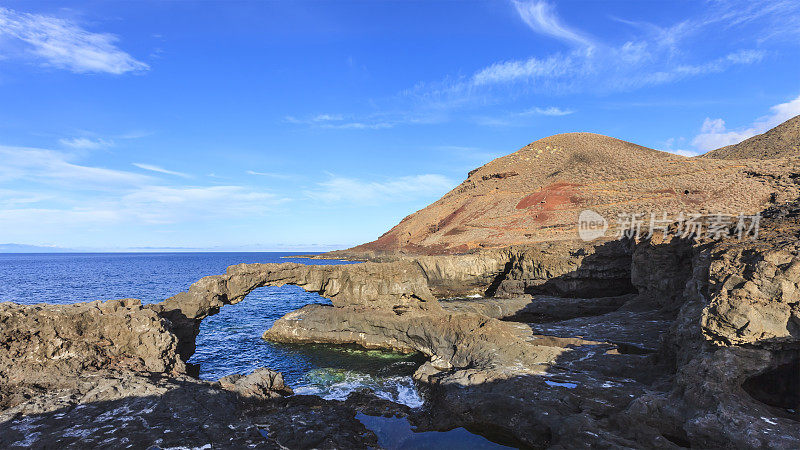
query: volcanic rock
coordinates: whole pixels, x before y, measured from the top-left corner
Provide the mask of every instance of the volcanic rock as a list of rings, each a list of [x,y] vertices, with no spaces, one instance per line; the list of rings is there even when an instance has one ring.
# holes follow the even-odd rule
[[[254,289],[265,286],[278,286],[292,284],[330,299],[335,306],[356,305],[367,305],[377,308],[408,308],[435,309],[440,308],[430,291],[424,274],[416,263],[400,261],[390,264],[367,263],[351,265],[306,265],[293,263],[273,264],[241,264],[228,267],[226,274],[205,277],[191,285],[188,290],[149,307],[170,321],[179,340],[179,352],[185,361],[195,352],[195,339],[199,331],[200,322],[207,316],[217,313],[222,306],[240,302]]]
[[[266,398],[275,398],[293,394],[293,390],[284,384],[283,375],[280,373],[267,368],[260,368],[247,375],[236,374],[223,377],[219,379],[220,386],[224,389],[236,392],[245,397]]]

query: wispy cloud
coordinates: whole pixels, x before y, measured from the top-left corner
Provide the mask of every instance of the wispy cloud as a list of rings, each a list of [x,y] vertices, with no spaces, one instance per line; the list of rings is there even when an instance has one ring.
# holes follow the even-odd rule
[[[535,107],[519,113],[519,115],[526,116],[536,115],[549,116],[563,116],[572,114],[576,111],[557,107],[551,107],[544,108]]]
[[[290,200],[286,197],[261,189],[240,185],[203,186],[167,185],[166,180],[153,176],[76,163],[77,156],[55,150],[0,146],[0,213],[4,232],[10,236],[34,237],[58,234],[69,228],[76,232],[85,232],[87,228],[106,229],[108,225],[133,224],[175,224],[262,215]],[[145,164],[135,164],[154,173],[184,176],[184,174]]]
[[[192,178],[192,176],[181,172],[169,170],[155,165],[140,163],[132,163],[132,165],[141,169],[159,173],[187,178]]]
[[[68,227],[104,226],[129,222],[160,225],[193,221],[210,220],[221,217],[231,218],[262,215],[288,200],[272,193],[254,190],[242,186],[180,187],[154,186],[144,186],[120,197],[112,198],[95,198],[90,203],[72,205],[73,201],[64,198],[58,206],[26,208],[11,206],[0,210],[4,224],[41,230],[49,230],[52,225]],[[209,216],[208,211],[214,211],[213,217]]]
[[[699,134],[692,140],[692,144],[699,150],[704,152],[740,142],[755,135],[763,133],[793,117],[800,115],[800,95],[798,97],[790,101],[776,105],[770,108],[770,113],[757,119],[750,125],[736,129],[728,129],[724,120],[720,118],[706,118],[703,123]]]
[[[747,65],[760,61],[766,53],[756,50],[740,50],[706,62],[677,64],[668,59],[662,58],[664,49],[655,48],[648,42],[628,42],[619,47],[599,47],[589,51],[582,49],[563,54],[558,54],[543,58],[533,57],[523,60],[496,63],[475,73],[469,82],[472,87],[488,87],[521,84],[527,89],[534,92],[558,92],[562,93],[588,91],[612,92],[633,90],[648,86],[664,84],[695,76],[722,72],[736,65]]]
[[[492,126],[523,126],[529,124],[532,118],[538,116],[560,117],[572,114],[576,111],[552,106],[547,108],[535,107],[518,112],[507,113],[495,116],[478,116],[475,120],[479,125]]]
[[[21,45],[24,53],[41,61],[46,65],[63,69],[78,73],[102,73],[119,74],[149,70],[149,65],[136,59],[116,46],[118,38],[112,34],[89,32],[70,20],[57,17],[20,12],[0,7],[0,38],[0,43]]]
[[[556,14],[554,6],[544,1],[520,1],[514,0],[512,2],[521,18],[533,31],[559,39],[570,43],[588,47],[593,47],[594,45],[591,39],[581,33],[570,28],[563,24],[561,20]]]
[[[527,2],[511,1],[521,20],[538,33],[572,44],[574,48],[554,53],[494,62],[468,75],[445,78],[438,82],[418,83],[414,88],[403,91],[406,96],[422,104],[461,108],[465,105],[495,103],[535,94],[540,95],[623,92],[672,83],[691,78],[721,73],[732,69],[756,64],[769,56],[756,37],[778,29],[795,36],[800,32],[777,26],[800,14],[800,5],[795,2],[767,2],[759,7],[746,2],[736,2],[742,7],[730,7],[724,2],[708,2],[709,13],[685,19],[667,27],[615,18],[617,22],[625,23],[635,29],[635,37],[622,42],[603,42],[565,24],[551,3],[537,0]],[[716,54],[699,56],[694,50],[701,39],[710,40],[721,26],[742,31],[746,25],[749,29],[734,45],[718,45]]]
[[[213,211],[216,216],[238,217],[263,214],[279,204],[285,203],[288,199],[269,192],[250,189],[243,186],[229,185],[225,186],[180,186],[176,187],[160,186],[146,186],[122,197],[119,207],[120,212],[132,216],[149,223],[174,223],[208,216],[208,211]]]
[[[54,182],[84,189],[100,189],[105,190],[120,186],[139,185],[151,181],[149,177],[131,172],[76,164],[70,161],[71,155],[51,150],[31,148],[0,146],[0,158],[3,162],[0,166],[0,182],[7,182],[13,180],[22,180],[36,182]]]
[[[79,150],[96,150],[110,147],[114,145],[114,141],[99,138],[95,139],[92,139],[84,137],[78,137],[74,138],[64,138],[59,140],[59,143],[67,147]]]
[[[338,114],[320,114],[310,119],[314,122],[323,122],[340,121],[344,120],[343,116]]]
[[[352,203],[367,204],[406,201],[422,197],[435,197],[443,194],[454,187],[456,183],[444,176],[436,174],[423,174],[425,175],[405,176],[384,181],[368,181],[352,178],[333,176],[328,180],[320,183],[316,189],[306,191],[306,195],[314,199],[330,203]]]
[[[30,190],[0,189],[0,208],[18,207],[20,205],[28,205],[38,203],[52,199],[54,196],[50,194],[46,194]]]
[[[284,120],[289,123],[296,124],[309,125],[321,128],[334,129],[380,129],[391,128],[395,126],[396,122],[379,119],[373,116],[361,118],[361,119],[348,118],[339,114],[321,114],[306,118],[299,118],[292,116],[286,116]]]
[[[291,179],[294,177],[288,174],[283,173],[269,172],[263,172],[248,170],[245,172],[249,175],[259,176],[278,179]]]

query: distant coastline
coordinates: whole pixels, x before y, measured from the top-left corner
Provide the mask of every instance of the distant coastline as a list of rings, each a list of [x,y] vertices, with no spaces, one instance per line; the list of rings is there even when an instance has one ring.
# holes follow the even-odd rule
[[[191,247],[139,247],[112,249],[100,248],[68,248],[66,247],[7,243],[0,245],[0,254],[46,254],[79,253],[95,254],[100,253],[287,253],[309,255],[316,255],[347,247],[343,245],[337,246],[294,246],[285,248],[263,247],[257,245],[244,247],[213,247],[209,248]]]

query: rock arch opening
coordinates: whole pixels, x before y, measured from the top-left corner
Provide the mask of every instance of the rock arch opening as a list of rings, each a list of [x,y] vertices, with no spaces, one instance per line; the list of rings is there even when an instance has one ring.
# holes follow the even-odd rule
[[[296,378],[301,367],[305,365],[303,359],[296,349],[264,340],[261,335],[278,319],[289,312],[310,304],[331,305],[330,300],[312,292],[308,292],[297,286],[288,284],[281,286],[266,286],[255,289],[234,307],[221,308],[219,312],[202,320],[195,341],[195,352],[187,362],[194,366],[198,376],[203,379],[216,380],[224,376],[239,373],[249,373],[258,367],[267,367],[284,373],[288,380]]]

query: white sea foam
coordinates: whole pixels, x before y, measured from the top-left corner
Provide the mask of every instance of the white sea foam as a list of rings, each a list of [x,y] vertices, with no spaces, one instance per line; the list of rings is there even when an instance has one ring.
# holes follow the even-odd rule
[[[414,408],[422,406],[424,402],[417,390],[412,378],[408,376],[397,376],[381,377],[350,371],[327,369],[319,369],[310,371],[306,376],[303,385],[294,388],[295,394],[308,395],[316,395],[328,400],[344,400],[352,393],[365,388],[370,389],[377,397]]]

